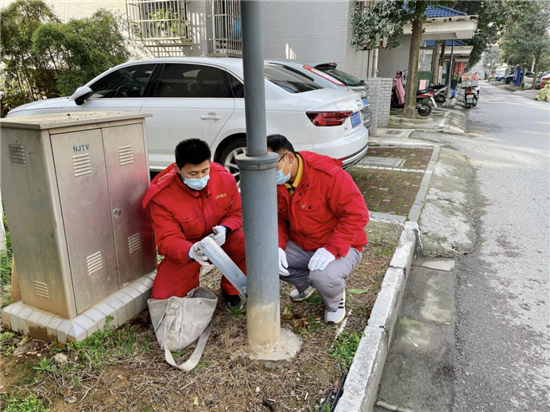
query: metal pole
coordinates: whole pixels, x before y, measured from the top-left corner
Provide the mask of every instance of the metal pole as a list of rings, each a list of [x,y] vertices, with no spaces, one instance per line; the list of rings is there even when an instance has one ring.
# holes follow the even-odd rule
[[[240,171],[243,216],[248,284],[247,319],[248,342],[254,351],[259,352],[265,351],[279,344],[280,336],[280,325],[279,294],[277,208],[275,169],[279,155],[267,151],[266,132],[265,89],[261,5],[259,0],[241,1],[243,50],[243,66],[244,70],[247,153],[238,157],[237,161]]]
[[[454,44],[454,40],[452,40],[451,47],[450,63],[448,75],[447,77],[448,83],[447,99],[449,99],[451,95],[451,86],[453,74],[453,64]]]

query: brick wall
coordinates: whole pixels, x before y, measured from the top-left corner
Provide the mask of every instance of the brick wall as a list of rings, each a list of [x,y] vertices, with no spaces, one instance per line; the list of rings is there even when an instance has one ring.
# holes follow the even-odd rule
[[[370,78],[365,81],[369,87],[369,99],[371,104],[371,108],[373,112],[373,120],[370,129],[371,136],[376,136],[378,129],[387,127],[389,122],[392,79],[388,78]]]

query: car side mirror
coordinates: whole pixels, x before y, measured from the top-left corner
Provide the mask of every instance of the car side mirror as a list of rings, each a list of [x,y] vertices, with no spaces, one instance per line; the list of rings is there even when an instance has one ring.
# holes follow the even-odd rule
[[[86,86],[82,86],[77,89],[70,98],[70,100],[74,100],[76,105],[81,105],[88,99],[93,95],[93,91],[90,87]]]
[[[365,84],[365,80],[361,79],[359,83],[361,84]]]

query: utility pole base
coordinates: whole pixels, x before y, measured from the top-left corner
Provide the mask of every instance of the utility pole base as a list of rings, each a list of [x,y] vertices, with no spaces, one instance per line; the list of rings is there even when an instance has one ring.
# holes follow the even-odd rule
[[[287,329],[281,328],[280,333],[280,340],[276,346],[267,348],[266,347],[258,348],[251,347],[251,351],[247,356],[252,360],[276,362],[285,362],[294,358],[301,348],[302,342],[301,338]]]

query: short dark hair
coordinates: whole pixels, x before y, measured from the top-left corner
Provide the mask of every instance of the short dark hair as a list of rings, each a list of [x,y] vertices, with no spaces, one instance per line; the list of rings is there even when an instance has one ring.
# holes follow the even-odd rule
[[[272,134],[267,137],[267,144],[268,148],[272,150],[273,152],[281,154],[288,151],[295,155],[296,155],[295,149],[288,139],[284,136],[279,134]]]
[[[200,164],[207,160],[211,160],[211,152],[207,143],[199,139],[194,138],[181,141],[175,148],[175,153],[176,163],[179,168],[181,168],[188,163],[196,165]]]

